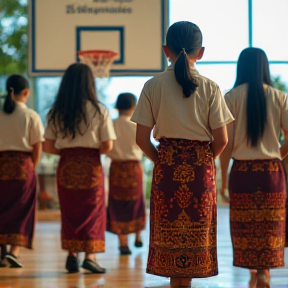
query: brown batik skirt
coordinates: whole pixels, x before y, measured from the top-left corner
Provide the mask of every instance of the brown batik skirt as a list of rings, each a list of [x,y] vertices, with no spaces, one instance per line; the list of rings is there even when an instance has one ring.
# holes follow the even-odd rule
[[[61,156],[59,165],[57,171],[57,183],[61,212],[61,240],[63,249],[75,252],[81,252],[92,253],[105,251],[105,242],[106,214],[103,182],[102,167],[100,161],[99,149],[79,148],[70,148],[61,150]]]
[[[204,142],[178,139],[160,139],[160,144],[158,148],[159,159],[154,166],[150,205],[150,242],[147,269],[147,273],[166,277],[201,278],[213,276],[218,274],[216,239],[217,225],[216,193],[215,182],[215,170],[213,156],[208,142]]]
[[[145,207],[143,193],[143,170],[140,161],[112,161],[110,168],[109,181],[109,197],[107,213],[107,231],[117,234],[125,234],[134,233],[143,230],[145,227]]]
[[[285,176],[280,160],[274,159],[272,160],[251,160],[243,161],[235,160],[231,171],[229,184],[230,198],[230,223],[233,248],[234,266],[242,267],[252,269],[264,269],[284,266],[284,255],[285,233],[286,211],[285,206],[286,198]]]
[[[0,244],[21,246],[32,249],[32,245],[35,225],[36,199],[36,178],[34,166],[31,153],[12,151],[8,151],[6,152],[0,152],[0,235]]]

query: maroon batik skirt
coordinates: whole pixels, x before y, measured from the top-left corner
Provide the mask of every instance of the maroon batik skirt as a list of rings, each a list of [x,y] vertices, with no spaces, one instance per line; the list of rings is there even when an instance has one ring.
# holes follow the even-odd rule
[[[200,278],[213,276],[218,274],[216,238],[217,226],[216,192],[215,183],[215,167],[212,153],[208,142],[195,141],[179,139],[160,139],[160,144],[158,148],[159,159],[154,166],[150,205],[150,242],[147,269],[147,273],[168,277]]]
[[[125,234],[134,233],[143,230],[145,227],[145,206],[143,194],[143,170],[140,161],[134,160],[129,161],[112,161],[110,168],[109,179],[109,196],[107,214],[107,231],[117,234]]]
[[[32,249],[32,245],[35,225],[36,199],[36,176],[31,153],[14,151],[8,151],[6,152],[0,152],[0,235],[0,244],[4,244],[21,246]]]
[[[57,183],[61,213],[61,240],[63,249],[75,252],[81,252],[92,253],[105,251],[105,239],[106,215],[102,168],[100,161],[99,149],[79,148],[70,148],[61,150],[61,156],[59,165],[57,171]]]
[[[287,190],[288,188],[288,157],[287,157],[282,160],[282,164],[284,169],[286,181],[286,192],[288,192]],[[287,195],[286,204],[286,241],[285,246],[288,247],[288,197]]]
[[[274,159],[272,160],[251,160],[243,161],[235,160],[231,170],[229,185],[230,197],[230,219],[231,235],[233,247],[233,265],[251,269],[264,269],[284,266],[284,253],[286,212],[285,206],[286,200],[286,189],[284,172],[280,160]]]

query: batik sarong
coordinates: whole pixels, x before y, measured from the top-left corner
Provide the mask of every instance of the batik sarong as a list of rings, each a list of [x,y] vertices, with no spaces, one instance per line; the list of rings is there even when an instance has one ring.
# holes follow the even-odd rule
[[[36,178],[34,166],[31,153],[12,151],[5,152],[0,152],[0,235],[0,244],[4,244],[21,246],[32,249],[32,245],[35,225],[36,199]]]
[[[92,253],[105,251],[105,242],[106,214],[103,182],[102,167],[100,161],[99,149],[79,148],[70,148],[61,150],[61,156],[59,165],[57,171],[57,183],[61,213],[61,236],[62,248],[74,252],[81,252]]]
[[[144,229],[145,227],[145,206],[143,194],[143,170],[140,162],[136,160],[132,161],[112,161],[110,168],[109,179],[109,196],[107,214],[107,231],[117,234],[124,234],[135,233]]]
[[[150,219],[150,242],[147,269],[147,273],[167,277],[200,278],[213,276],[218,274],[216,239],[217,219],[215,177],[215,167],[212,153],[208,142],[204,142],[178,139],[160,139],[160,144],[158,148],[159,158],[154,167],[151,192]]]
[[[282,164],[284,169],[286,182],[286,193],[288,193],[287,188],[288,190],[288,157],[287,157],[282,160]],[[286,203],[286,240],[285,247],[288,247],[288,196],[287,194]]]
[[[286,201],[286,189],[284,172],[280,160],[275,159],[271,160],[263,160],[243,161],[235,160],[231,170],[229,183],[230,199],[230,219],[231,235],[233,247],[233,265],[251,269],[264,269],[284,266],[284,255],[285,233],[286,211],[285,207]]]

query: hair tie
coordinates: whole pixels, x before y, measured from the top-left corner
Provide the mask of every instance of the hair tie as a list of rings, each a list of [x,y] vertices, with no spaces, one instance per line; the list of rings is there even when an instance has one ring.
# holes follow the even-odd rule
[[[186,51],[186,49],[184,48],[182,48],[182,52],[181,50],[180,55],[182,53],[187,54]]]
[[[9,93],[8,94],[11,98],[12,99],[13,99],[14,93],[14,88],[12,87],[9,88]]]

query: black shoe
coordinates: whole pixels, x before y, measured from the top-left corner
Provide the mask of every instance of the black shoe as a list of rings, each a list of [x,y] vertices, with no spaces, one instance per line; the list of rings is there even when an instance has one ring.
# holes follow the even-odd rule
[[[94,261],[89,259],[85,259],[83,262],[82,266],[81,267],[85,269],[90,271],[90,272],[98,274],[102,274],[106,272],[106,269],[101,267],[98,263]]]
[[[2,261],[5,257],[6,252],[7,253],[6,245],[2,244],[0,244],[0,248],[1,254],[0,252],[1,256],[0,258]]]
[[[11,253],[6,253],[5,258],[9,262],[10,266],[10,268],[23,268],[23,264],[19,261],[17,257]]]
[[[79,267],[77,257],[73,256],[68,256],[66,262],[66,269],[67,269],[69,273],[75,273],[79,272]]]
[[[1,244],[0,247],[1,252],[0,259],[0,268],[3,268],[7,266],[5,262],[3,261],[5,258],[6,253],[7,253],[6,249],[6,245]]]
[[[132,253],[128,246],[121,246],[119,247],[120,253],[120,255],[131,255]]]
[[[135,247],[139,248],[142,247],[143,247],[143,242],[140,240],[135,240],[135,245],[134,243]]]
[[[8,266],[3,262],[0,262],[0,268],[3,268]]]

